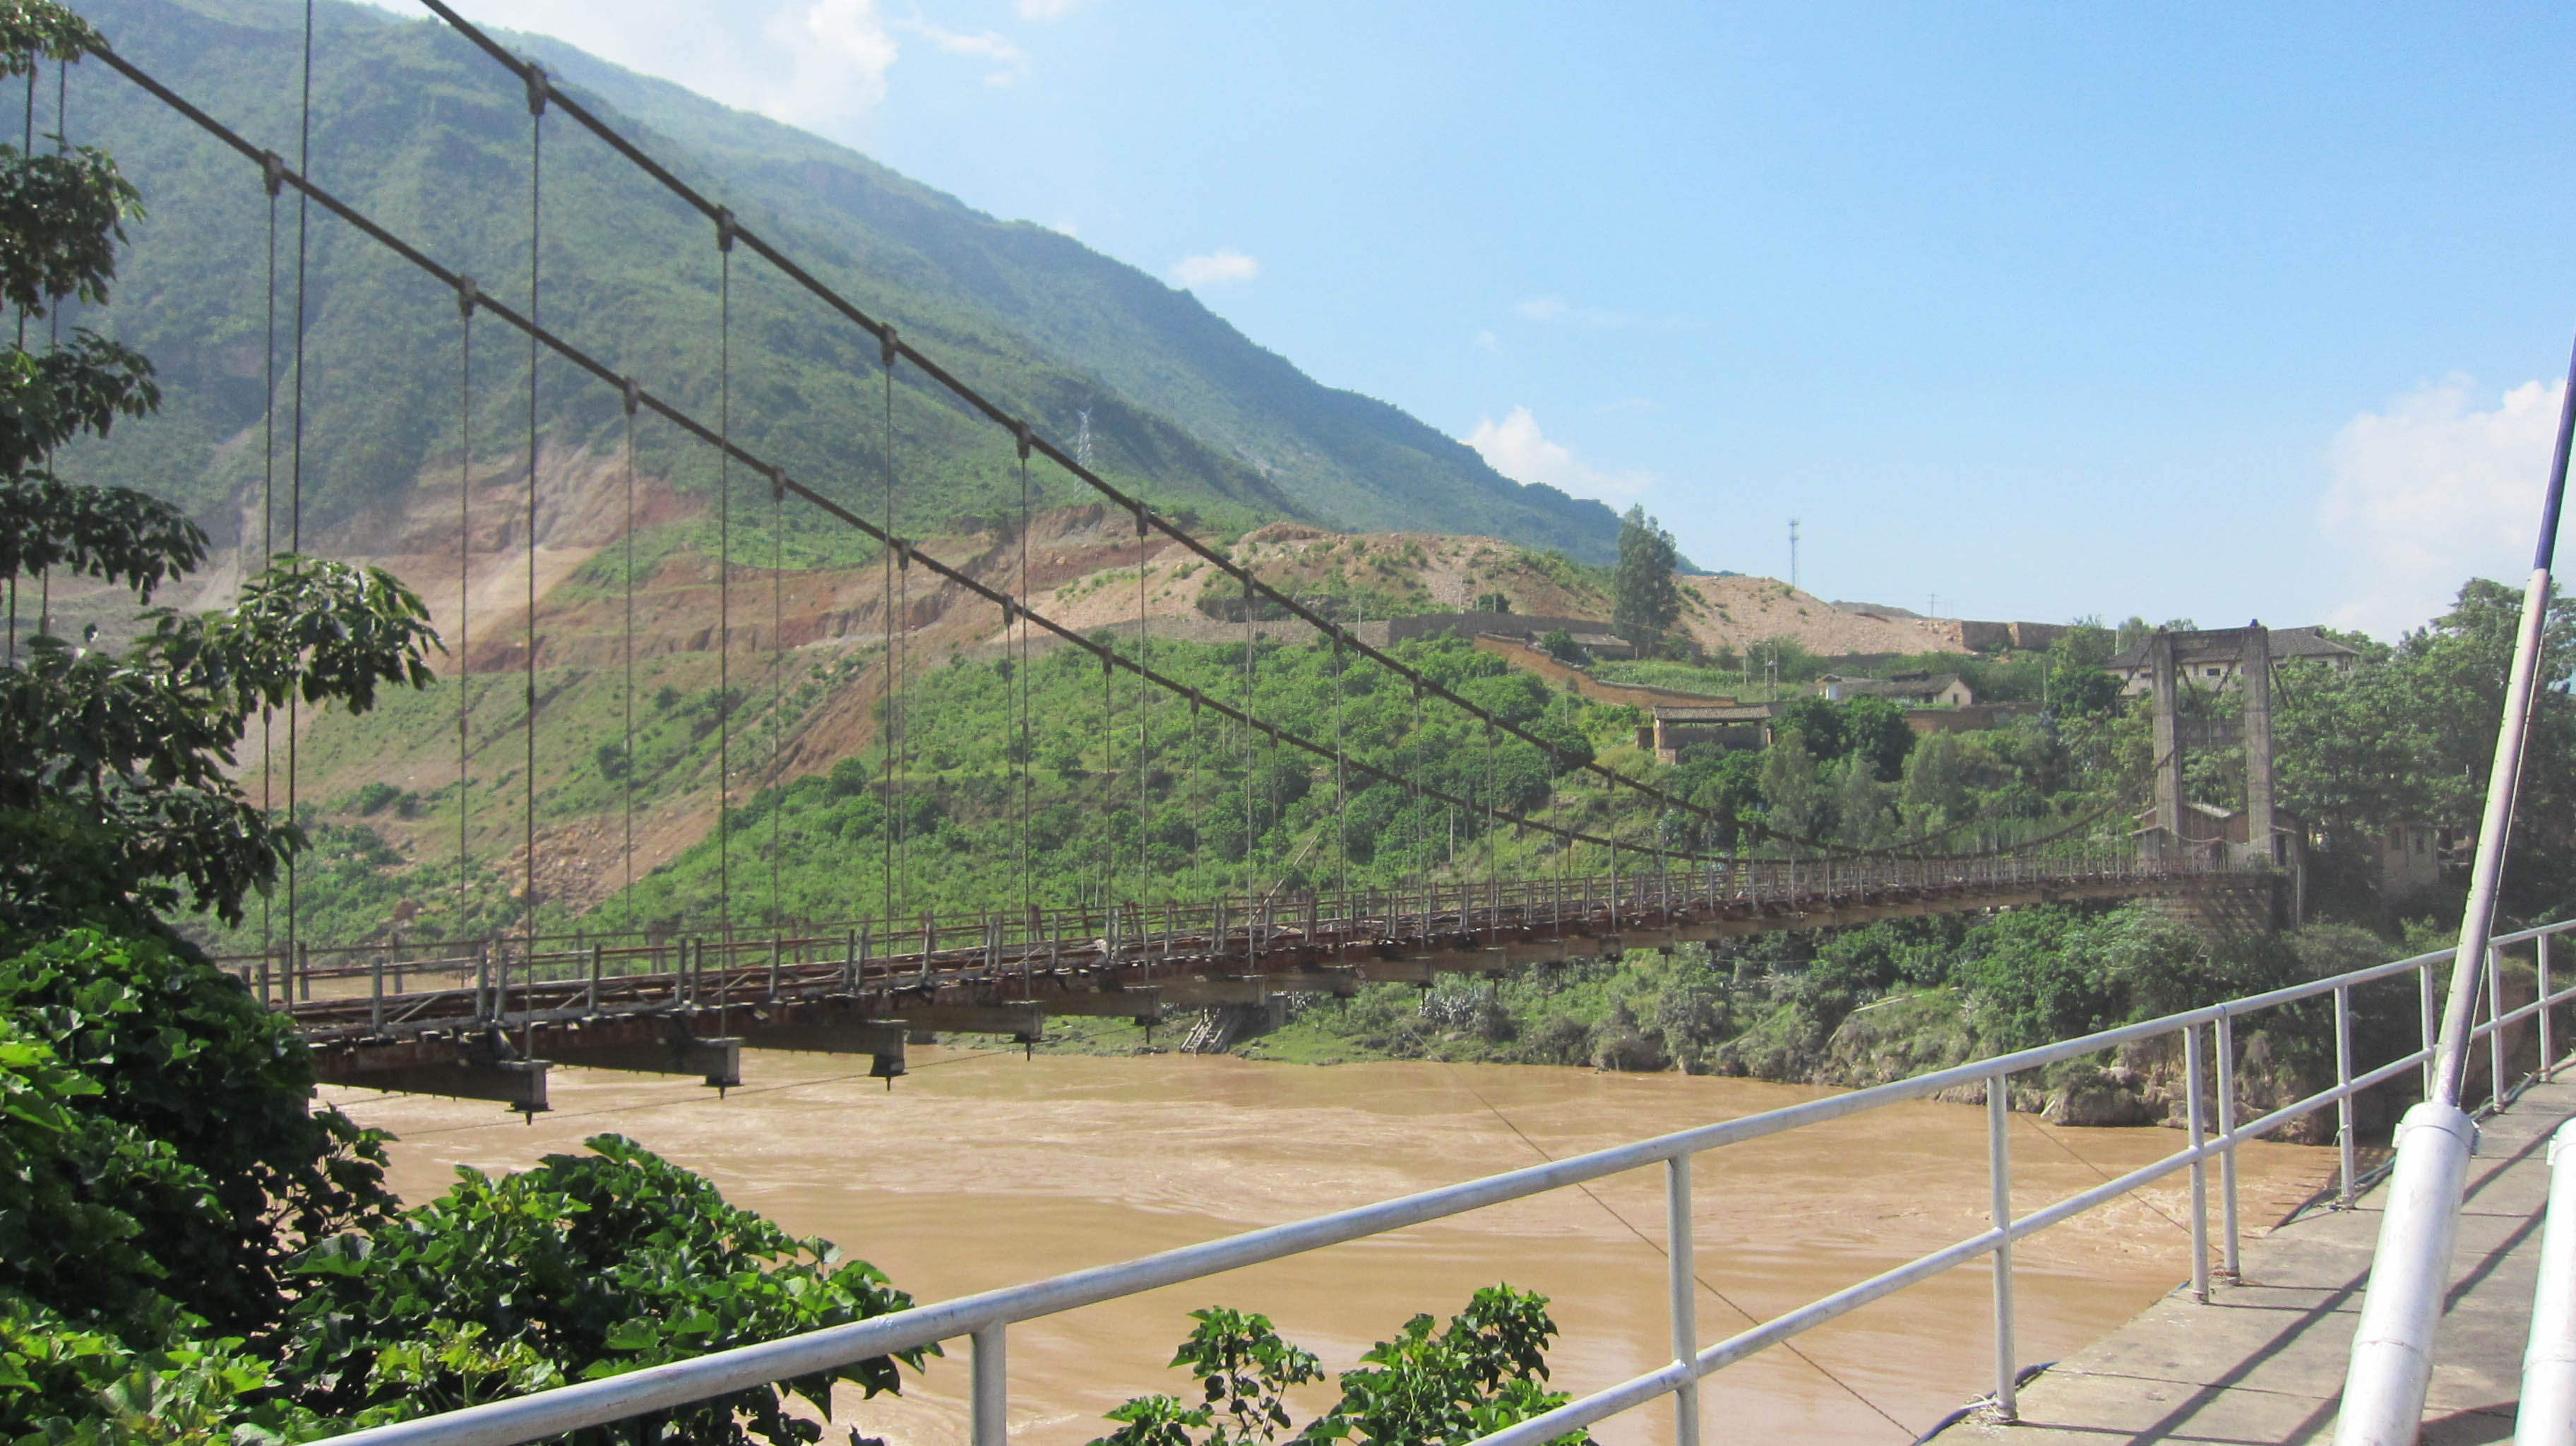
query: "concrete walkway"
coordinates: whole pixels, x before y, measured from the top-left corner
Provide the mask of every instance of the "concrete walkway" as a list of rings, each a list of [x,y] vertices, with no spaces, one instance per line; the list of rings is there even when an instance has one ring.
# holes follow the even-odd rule
[[[2198,1305],[2183,1287],[2115,1333],[2049,1369],[2021,1390],[2021,1423],[2007,1426],[1972,1415],[1931,1438],[1942,1446],[1999,1441],[2022,1446],[2119,1442],[2301,1443],[2330,1441],[2349,1347],[2382,1217],[2380,1192],[2372,1191],[2349,1212],[2320,1211],[2244,1244],[2242,1282],[2214,1287],[2212,1302]],[[2540,1252],[2548,1135],[2576,1111],[2576,1083],[2534,1085],[2508,1111],[2484,1122],[2457,1245],[2422,1438],[2430,1446],[2509,1442]]]

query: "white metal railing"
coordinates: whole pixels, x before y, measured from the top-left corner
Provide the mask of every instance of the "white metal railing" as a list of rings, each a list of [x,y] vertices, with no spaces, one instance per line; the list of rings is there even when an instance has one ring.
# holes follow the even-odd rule
[[[2356,1074],[2351,1043],[2353,990],[2412,973],[2425,1000],[2450,953],[2438,951],[1898,1081],[1313,1218],[808,1333],[349,1434],[334,1446],[513,1446],[963,1336],[971,1341],[970,1437],[975,1446],[1005,1442],[1007,1330],[1013,1324],[1392,1231],[1648,1166],[1663,1166],[1667,1185],[1673,1359],[1667,1364],[1485,1438],[1477,1446],[1531,1446],[1667,1395],[1677,1396],[1677,1441],[1698,1441],[1697,1380],[1822,1323],[1982,1256],[1993,1258],[1994,1409],[2008,1419],[2016,1415],[2013,1243],[2184,1169],[2190,1172],[2193,1295],[2207,1301],[2211,1276],[2207,1164],[2220,1162],[2221,1269],[2232,1276],[2239,1261],[2235,1147],[2329,1104],[2337,1106],[2341,1155],[2338,1201],[2350,1205],[2355,1181],[2354,1097],[2430,1064],[2434,1047],[2429,1009],[2419,1049]],[[1965,1086],[1984,1085],[1989,1120],[1990,1228],[1702,1348],[1693,1319],[1694,1257],[1690,1201],[1693,1160],[1710,1151]],[[2182,1150],[2019,1217],[2012,1213],[2007,1132],[2010,1077],[2119,1046],[2179,1034],[2184,1037],[2188,1142]],[[2333,1000],[2336,1084],[2246,1122],[2235,1121],[2233,1041],[2236,1023],[2250,1014],[2322,996]],[[2576,989],[2550,989],[2551,943],[2572,921],[2494,938],[2491,951],[2533,943],[2538,975],[2533,1001],[2508,1012],[2490,981],[2486,1018],[2473,1032],[2491,1040],[2496,1098],[2504,1098],[2505,1030],[2534,1018],[2545,1070],[2556,1055],[2550,1008],[2576,999]],[[2215,1129],[2204,1102],[2205,1086],[2216,1091]]]

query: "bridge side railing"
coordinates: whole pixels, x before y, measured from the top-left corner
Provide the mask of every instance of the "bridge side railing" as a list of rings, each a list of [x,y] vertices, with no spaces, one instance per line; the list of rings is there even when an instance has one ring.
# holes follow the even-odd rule
[[[932,1343],[965,1338],[971,1342],[971,1438],[976,1446],[1003,1446],[1008,1399],[1007,1338],[1013,1324],[1325,1248],[1642,1168],[1661,1168],[1666,1183],[1672,1359],[1666,1364],[1483,1439],[1477,1446],[1532,1446],[1666,1396],[1675,1397],[1677,1442],[1699,1441],[1698,1381],[1712,1373],[1878,1299],[1984,1257],[1993,1262],[1994,1409],[2007,1420],[2017,1414],[2013,1247],[2018,1241],[2181,1171],[2190,1173],[2193,1294],[2207,1300],[2211,1276],[2209,1163],[2219,1163],[2221,1269],[2234,1272],[2241,1226],[2234,1155],[2240,1146],[2329,1105],[2336,1107],[2342,1148],[2338,1198],[2349,1206],[2356,1183],[2354,1097],[2426,1067],[2434,1050],[2429,1010],[2418,1049],[2358,1071],[2353,1052],[2354,990],[2413,974],[2425,999],[2449,953],[2428,953],[1868,1088],[1344,1211],[826,1329],[350,1434],[338,1446],[509,1446],[599,1426]],[[1988,1117],[1989,1228],[1704,1347],[1698,1343],[1692,1182],[1697,1156],[1962,1087],[1982,1088]],[[2183,1040],[2186,1146],[2096,1187],[2017,1215],[2012,1201],[2008,1130],[2011,1079],[2031,1071],[2179,1033]],[[2321,997],[2332,1001],[2336,1083],[2248,1121],[2236,1119],[2234,1040],[2239,1024],[2254,1014]],[[2476,1036],[2490,1040],[2496,1099],[2504,1098],[2505,1033],[2527,1019],[2536,1022],[2544,1070],[2556,1054],[2551,1010],[2576,999],[2576,989],[2551,988],[2551,946],[2576,920],[2495,938],[2493,950],[2533,944],[2538,978],[2532,1002],[2504,1011],[2500,987],[2490,983]]]
[[[1365,890],[1285,901],[1242,898],[1106,910],[1050,909],[811,922],[675,938],[616,931],[347,946],[315,946],[217,957],[263,1000],[336,1035],[549,1014],[608,998],[633,1007],[775,998],[782,977],[801,993],[834,980],[847,989],[917,987],[1076,965],[1202,968],[1212,958],[1261,955],[1282,946],[1405,938],[1489,947],[1508,930],[1616,935],[1711,910],[1812,906],[1886,893],[2218,872],[2206,860],[2140,861],[2122,849],[2055,859],[1721,861],[1689,870],[1433,884],[1418,890]]]

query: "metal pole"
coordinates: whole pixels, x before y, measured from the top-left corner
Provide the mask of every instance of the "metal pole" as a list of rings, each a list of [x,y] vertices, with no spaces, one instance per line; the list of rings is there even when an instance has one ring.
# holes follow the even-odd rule
[[[2551,1172],[2541,1258],[2525,1357],[2515,1432],[2517,1446],[2576,1446],[2576,1166],[2562,1168],[2562,1159],[2576,1140],[2576,1121],[2570,1121],[2553,1134],[2547,1156]]]
[[[971,1446],[1007,1446],[1007,1395],[1006,1326],[998,1322],[971,1334]]]
[[[1684,1153],[1666,1161],[1670,1321],[1673,1358],[1677,1363],[1691,1362],[1698,1352],[1695,1306],[1694,1222],[1692,1207],[1692,1155]],[[1675,1390],[1675,1446],[1699,1446],[1701,1413],[1696,1379]]]
[[[2222,1012],[2215,1022],[2217,1111],[2219,1135],[2222,1141],[2221,1182],[2223,1220],[2222,1273],[2232,1283],[2240,1277],[2240,1220],[2236,1145],[2234,1139],[2236,1118],[2232,1016]]]
[[[585,996],[585,1013],[595,1014],[599,1007],[599,991],[604,965],[604,944],[592,944],[588,984]]]
[[[1993,1323],[1996,1374],[1994,1396],[1995,1409],[2003,1421],[2018,1420],[2012,1250],[2008,1231],[2014,1219],[2010,1195],[2008,1128],[2010,1105],[2007,1075],[1998,1073],[1987,1080],[1987,1098],[1991,1225],[2002,1234],[1993,1253]]]
[[[385,983],[384,975],[385,963],[384,955],[380,952],[372,955],[370,1019],[370,1034],[379,1036],[383,1034]]]
[[[2200,1153],[2206,1138],[2203,1097],[2204,1064],[2200,1026],[2193,1024],[2185,1027],[2186,1055],[2186,1092],[2189,1144],[2195,1155],[2189,1168],[2191,1187],[2192,1284],[2195,1301],[2205,1303],[2210,1299],[2206,1162]]]
[[[2348,1092],[2337,1100],[2339,1162],[2337,1209],[2351,1210],[2355,1198],[2354,1185],[2357,1161],[2357,1144],[2355,1134],[2355,1102]],[[2338,1088],[2348,1090],[2352,1077],[2351,1007],[2349,986],[2340,986],[2334,991],[2336,1071]]]
[[[2507,1063],[2506,1030],[2502,1022],[2501,968],[2504,961],[2500,949],[2490,944],[2487,951],[2486,990],[2489,1027],[2490,1103],[2493,1108],[2502,1109],[2505,1099]]]

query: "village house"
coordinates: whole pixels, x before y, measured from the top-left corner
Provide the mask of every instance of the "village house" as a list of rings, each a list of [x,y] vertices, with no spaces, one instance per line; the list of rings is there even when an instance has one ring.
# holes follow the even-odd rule
[[[1846,701],[1863,697],[1883,697],[1909,708],[1936,707],[1963,707],[1975,703],[1974,690],[1964,678],[1951,674],[1909,673],[1885,680],[1826,674],[1815,683],[1816,693],[1830,701]]]

